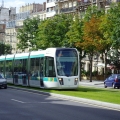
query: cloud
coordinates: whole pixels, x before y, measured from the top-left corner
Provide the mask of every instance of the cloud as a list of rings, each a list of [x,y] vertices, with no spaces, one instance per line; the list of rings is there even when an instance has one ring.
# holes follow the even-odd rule
[[[25,3],[25,2],[21,0],[12,0],[14,1],[4,2],[4,6],[5,8],[16,7],[16,11],[18,14],[19,10],[19,6],[20,7],[26,4]]]

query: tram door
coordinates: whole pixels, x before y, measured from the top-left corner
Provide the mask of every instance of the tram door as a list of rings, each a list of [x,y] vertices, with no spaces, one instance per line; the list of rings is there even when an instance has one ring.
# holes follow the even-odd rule
[[[55,70],[54,62],[54,58],[52,57],[45,57],[45,77],[56,77]]]
[[[40,71],[40,86],[43,87],[44,87],[43,78],[43,68],[44,58],[40,58],[40,69],[39,67]]]

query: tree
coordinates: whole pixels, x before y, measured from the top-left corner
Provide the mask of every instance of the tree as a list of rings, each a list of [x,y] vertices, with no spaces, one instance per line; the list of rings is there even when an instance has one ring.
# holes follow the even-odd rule
[[[68,32],[69,27],[72,20],[71,16],[63,15],[65,14],[61,14],[59,15],[55,15],[54,17],[41,22],[41,24],[39,26],[39,30],[37,40],[38,38],[37,44],[37,48],[41,48],[43,49],[49,47],[61,47],[65,46],[63,47],[69,46],[67,41],[66,40],[65,34]]]
[[[111,27],[112,24],[110,20],[108,18],[108,13],[106,13],[106,14],[101,16],[100,18],[101,22],[99,29],[101,30],[103,37],[101,41],[101,42],[103,46],[103,48],[99,51],[102,55],[102,59],[103,59],[105,65],[104,72],[104,76],[106,79],[107,67],[107,63],[108,65],[107,60],[108,62],[107,58],[109,49],[110,50],[112,43],[111,35],[111,31],[112,25]]]
[[[0,43],[0,55],[9,54],[11,54],[12,49],[11,45],[7,44]]]
[[[111,49],[107,52],[109,53],[107,54],[110,60],[110,64],[116,66],[114,67],[118,70],[120,70],[120,59],[119,61],[120,55],[120,51],[116,49]]]
[[[21,49],[23,52],[26,48],[30,48],[32,50],[36,49],[36,42],[37,44],[36,40],[36,36],[38,32],[38,26],[40,22],[40,19],[37,17],[33,17],[35,18],[28,18],[25,20],[24,20],[22,28],[19,28],[18,31],[17,38],[19,39],[19,43],[17,45],[18,49]]]
[[[83,40],[82,42],[80,41],[76,43],[76,47],[80,47],[79,48],[81,47],[88,55],[88,56],[90,63],[90,82],[92,82],[92,62],[94,54],[95,54],[99,51],[101,51],[104,47],[103,43],[102,45],[103,41],[103,34],[101,30],[100,31],[99,27],[101,23],[100,17],[105,14],[105,11],[104,10],[100,10],[95,6],[92,6],[88,7],[88,8],[85,15],[83,19],[84,20],[83,35]]]
[[[117,3],[113,4],[112,4],[110,8],[107,12],[107,14],[101,17],[102,24],[101,22],[100,29],[102,30],[105,41],[102,42],[104,43],[102,44],[106,47],[104,47],[105,49],[103,50],[105,55],[105,72],[106,70],[106,63],[107,55],[110,59],[111,63],[118,67],[120,69],[119,55],[120,43],[120,18],[119,20],[120,12],[120,3],[115,4]],[[104,42],[105,42],[107,43],[106,45]],[[114,55],[112,54],[114,51]]]
[[[108,19],[111,23],[111,30],[110,28],[112,42],[111,47],[112,50],[109,51],[109,56],[111,59],[111,63],[112,63],[118,68],[116,69],[120,69],[120,60],[119,62],[120,53],[119,48],[120,50],[120,3],[116,3],[118,4],[112,4],[112,5],[109,11],[108,12]],[[114,55],[111,53],[114,52]]]
[[[0,55],[3,55],[4,53],[4,51],[5,47],[3,43],[0,43]]]
[[[120,3],[115,3],[117,4],[112,4],[112,6],[111,6],[109,11],[108,12],[108,21],[110,21],[111,25],[111,30],[110,28],[111,36],[112,41],[113,39],[112,46],[110,46],[114,49],[120,49]]]
[[[13,47],[9,44],[5,44],[5,47],[4,54],[11,54],[12,48]]]
[[[76,46],[80,46],[81,47],[87,52],[90,63],[90,82],[92,82],[92,63],[93,57],[96,52],[97,51],[101,49],[102,49],[101,38],[102,34],[101,36],[101,31],[99,29],[99,25],[101,21],[100,22],[99,18],[94,15],[93,15],[90,20],[85,22],[84,25],[84,37],[83,35],[84,42],[80,43],[82,42],[78,42],[76,45]]]
[[[83,51],[83,49],[81,47],[77,46],[76,45],[77,42],[82,42],[83,40],[83,21],[81,18],[80,20],[78,16],[75,16],[75,18],[71,23],[70,28],[69,26],[69,30],[66,34],[66,39],[69,39],[67,40],[71,47],[77,47],[78,51],[79,49],[80,55],[80,82],[81,80],[81,70],[82,62],[81,61],[83,57],[84,59],[85,55],[85,51]],[[84,53],[83,55],[81,54]]]

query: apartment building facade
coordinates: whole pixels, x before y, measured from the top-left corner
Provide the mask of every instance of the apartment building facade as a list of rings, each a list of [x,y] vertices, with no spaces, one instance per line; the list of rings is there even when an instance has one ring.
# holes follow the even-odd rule
[[[0,43],[4,44],[2,43],[4,43],[5,35],[5,29],[6,25],[4,23],[0,23]]]
[[[42,20],[45,20],[46,18],[46,2],[44,2],[42,8],[42,10],[38,12],[31,13],[29,17],[31,18],[35,17],[39,17],[41,21]]]
[[[53,17],[56,13],[56,9],[55,11],[56,7],[55,2],[58,0],[46,0],[46,18],[48,18]]]
[[[10,19],[14,20],[16,16],[16,8],[14,7],[10,7],[10,9],[8,8],[4,8],[4,7],[3,3],[2,6],[0,8],[0,41],[1,43],[5,43],[5,39],[6,33],[5,32],[7,20],[8,22]]]
[[[32,3],[34,4],[28,4],[24,6],[20,7],[19,13],[16,13],[15,18],[16,19],[11,19],[7,20],[6,24],[5,33],[5,44],[10,44],[12,47],[12,53],[16,53],[21,52],[23,51],[17,49],[17,45],[19,42],[19,40],[17,38],[17,29],[23,26],[23,21],[28,18],[35,17],[39,16],[40,18],[40,19],[44,20],[46,17],[45,11],[46,9],[46,3],[40,4]],[[24,51],[26,52],[29,50],[27,49]]]
[[[17,49],[17,43],[19,43],[19,40],[17,38],[17,29],[23,26],[23,22],[28,16],[29,18],[30,13],[28,10],[27,12],[19,13],[16,14],[16,19],[15,20],[11,19],[10,20],[6,22],[5,37],[5,44],[10,44],[12,47],[12,53],[14,53],[21,52],[21,51]]]
[[[76,8],[78,1],[76,0],[56,0],[55,5],[56,3],[56,14],[66,13],[67,14],[74,14],[72,15],[76,14]]]
[[[42,11],[43,7],[43,5],[38,3],[28,3],[27,5],[23,6],[20,7],[19,12],[20,13],[27,12],[25,11],[30,11],[30,13],[33,13]]]

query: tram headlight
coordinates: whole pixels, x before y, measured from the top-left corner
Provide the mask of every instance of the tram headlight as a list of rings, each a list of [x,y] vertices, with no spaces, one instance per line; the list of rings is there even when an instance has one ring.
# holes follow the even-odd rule
[[[64,78],[58,78],[60,85],[63,85],[64,84],[63,79]]]
[[[78,81],[78,78],[75,78],[74,81],[74,85],[77,85]]]

